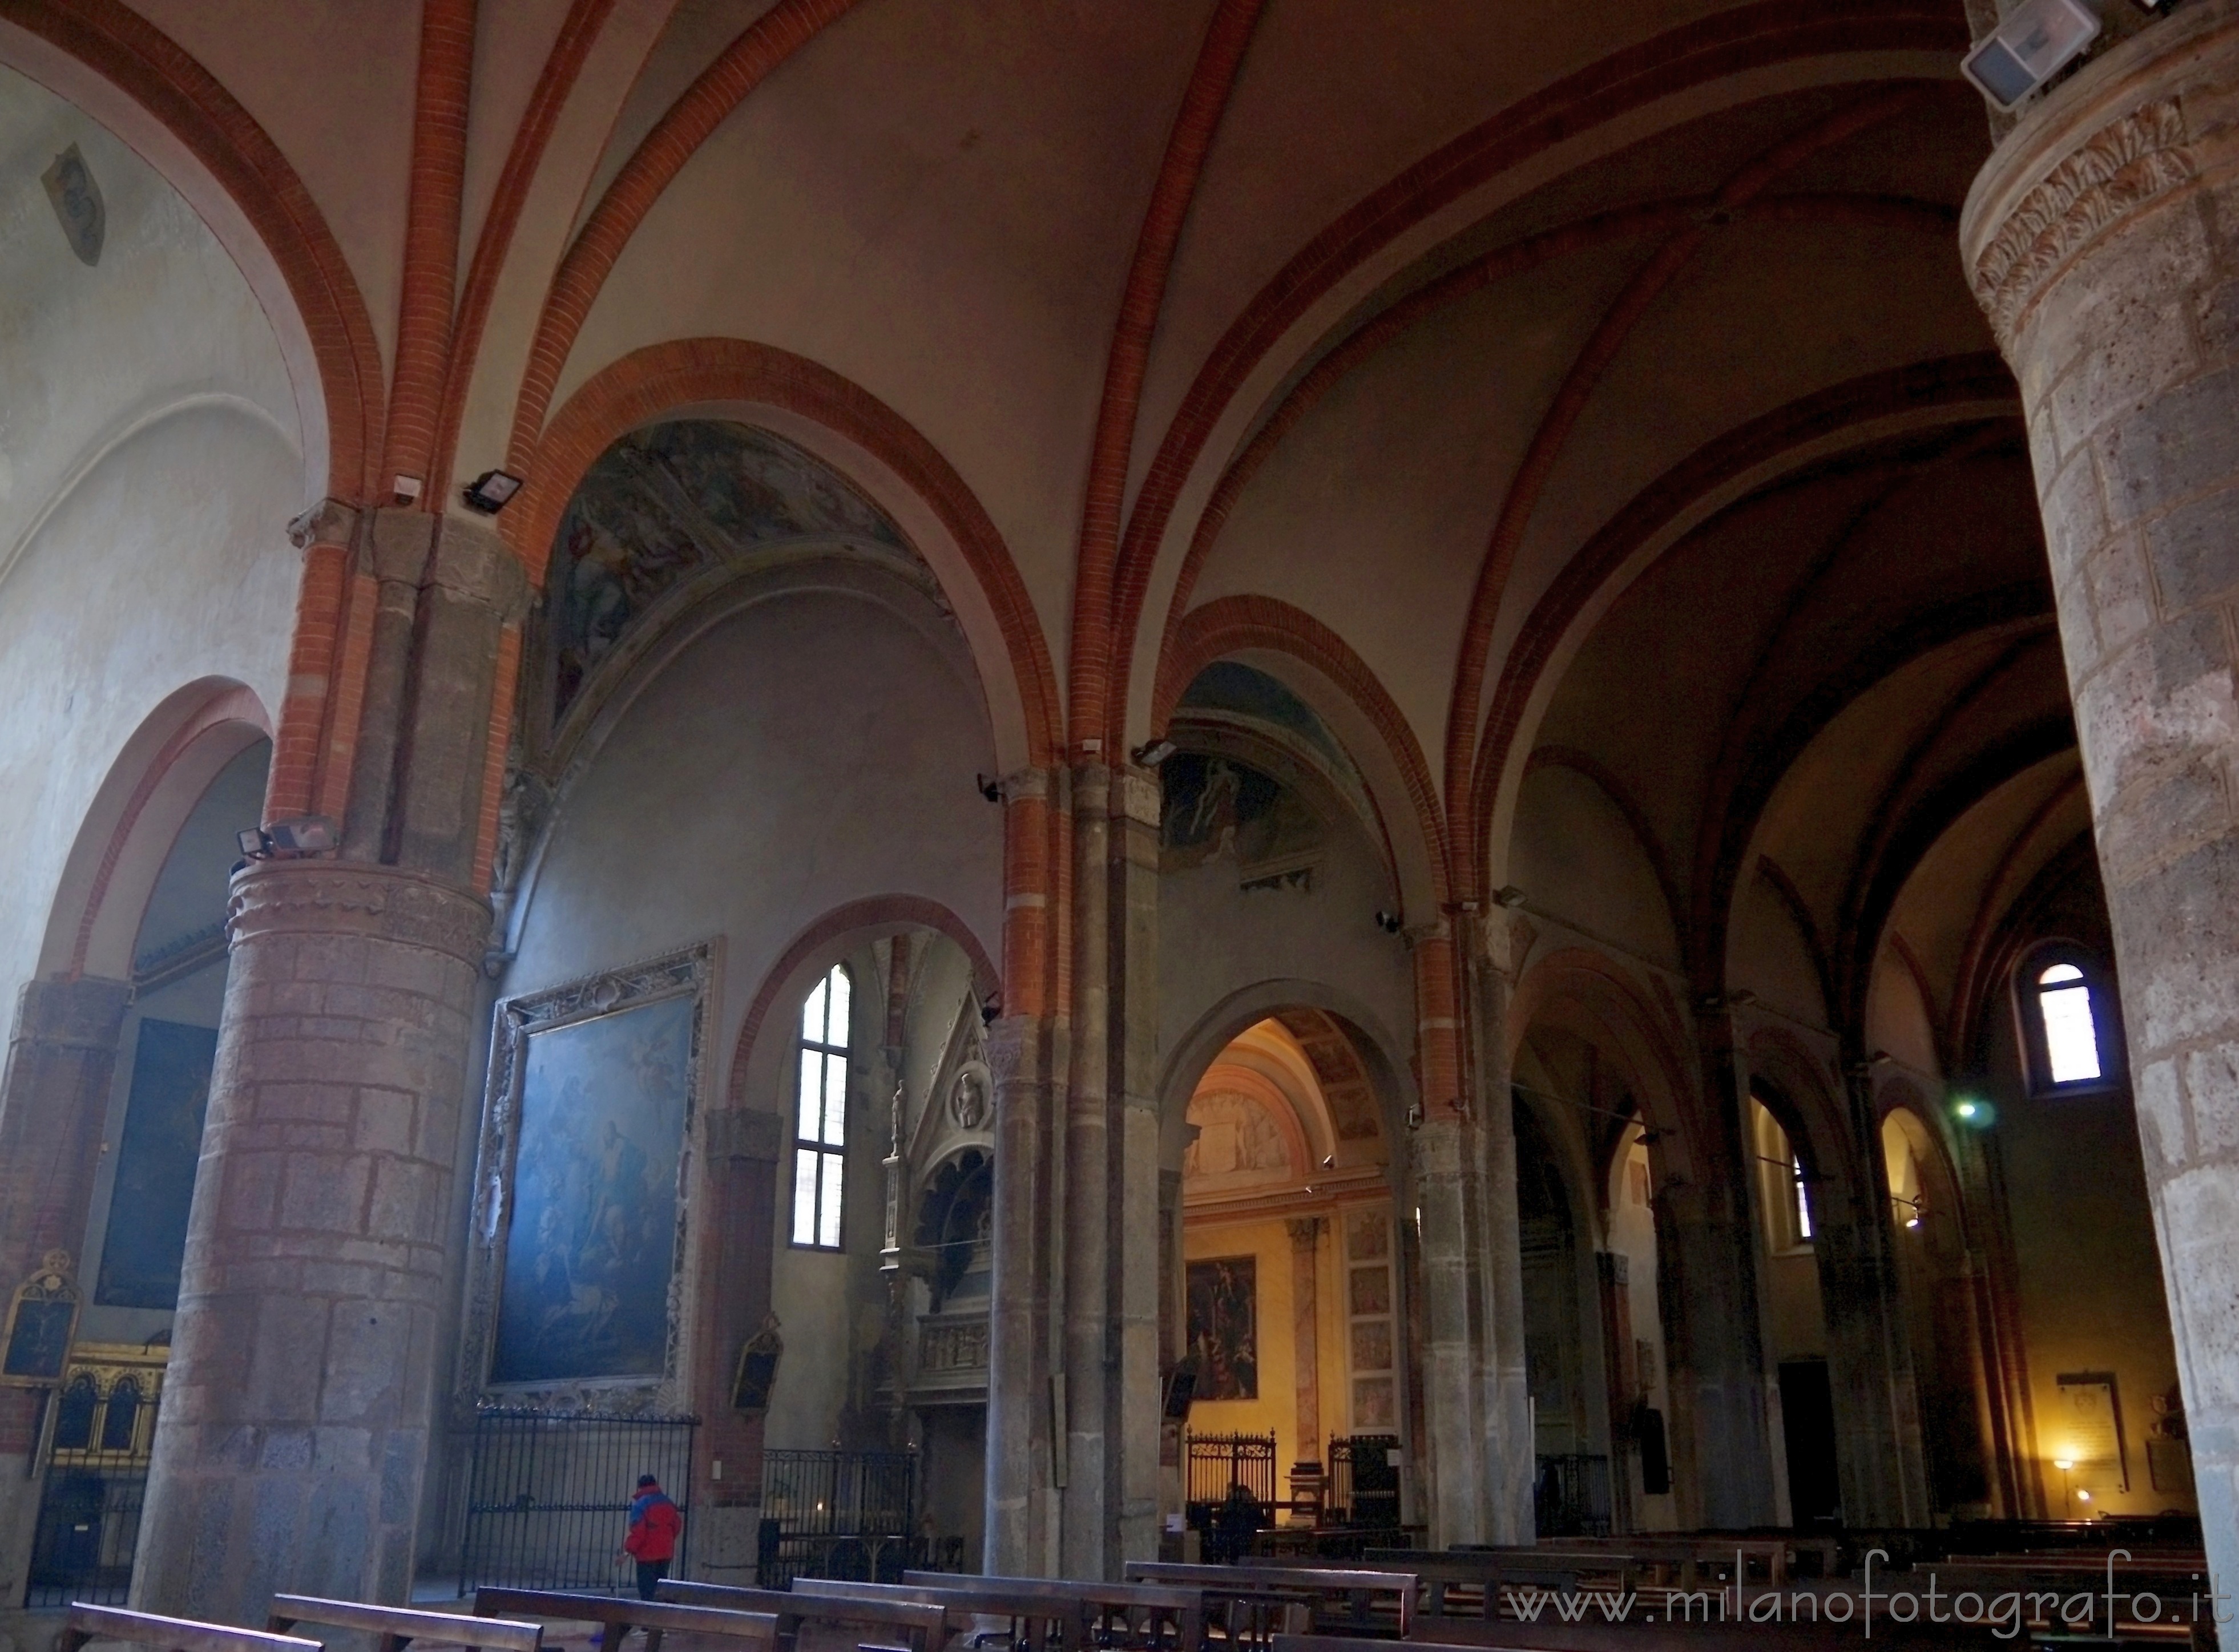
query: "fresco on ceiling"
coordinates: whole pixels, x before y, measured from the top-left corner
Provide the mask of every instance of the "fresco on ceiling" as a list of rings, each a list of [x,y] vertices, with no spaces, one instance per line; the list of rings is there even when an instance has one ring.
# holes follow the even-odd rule
[[[139,1025],[113,1190],[94,1297],[102,1305],[169,1310],[176,1308],[188,1223],[217,1041],[216,1030],[148,1018]]]
[[[554,714],[556,721],[634,620],[669,591],[696,573],[774,543],[805,539],[841,539],[907,553],[907,543],[888,518],[836,472],[798,447],[764,430],[730,421],[694,420],[662,423],[621,438],[596,461],[572,497],[555,535],[548,584],[555,676]]]
[[[1238,1091],[1199,1091],[1189,1103],[1186,1118],[1198,1131],[1184,1150],[1182,1172],[1185,1181],[1207,1190],[1226,1183],[1256,1184],[1287,1181],[1297,1168],[1289,1141],[1274,1116],[1258,1098]]]
[[[1159,767],[1162,798],[1160,871],[1166,872],[1186,871],[1222,858],[1234,859],[1246,887],[1310,887],[1312,866],[1324,844],[1324,828],[1319,817],[1294,791],[1255,767],[1232,759],[1184,752],[1168,758]]]
[[[678,1211],[678,1170],[689,1098],[694,1000],[677,996],[529,1035],[522,1082],[518,1138],[491,1382],[501,1383],[660,1376],[664,1371]]]
[[[1193,679],[1178,702],[1180,707],[1225,712],[1267,723],[1292,733],[1325,755],[1341,773],[1352,773],[1352,761],[1317,714],[1302,699],[1270,674],[1235,660],[1219,660],[1206,667]]]
[[[1187,1327],[1190,1350],[1199,1363],[1194,1397],[1199,1401],[1247,1400],[1258,1398],[1256,1333],[1256,1260],[1252,1257],[1189,1262],[1186,1270]]]

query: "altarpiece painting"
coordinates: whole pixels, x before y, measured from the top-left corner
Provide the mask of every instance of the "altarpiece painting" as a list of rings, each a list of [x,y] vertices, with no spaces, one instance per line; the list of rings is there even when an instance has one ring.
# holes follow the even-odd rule
[[[1258,1398],[1256,1330],[1256,1259],[1246,1257],[1189,1263],[1186,1271],[1188,1347],[1199,1363],[1195,1397],[1199,1401],[1247,1400]]]
[[[487,1383],[494,1387],[657,1382],[674,1373],[677,1288],[683,1247],[685,1147],[700,1081],[708,948],[701,947],[500,1005],[485,1134],[481,1217]]]

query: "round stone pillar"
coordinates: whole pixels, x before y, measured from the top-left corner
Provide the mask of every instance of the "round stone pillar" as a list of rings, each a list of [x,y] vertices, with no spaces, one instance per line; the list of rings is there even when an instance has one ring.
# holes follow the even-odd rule
[[[2235,618],[2239,618],[2239,3],[2198,0],[2108,51],[2041,100],[2003,139],[1971,191],[1961,229],[1966,271],[2022,386],[2081,745],[2114,931],[2135,1091],[2212,1569],[2222,1590],[2239,1587],[2239,1328],[2230,1307],[2239,1290],[2239,701],[2234,701]]]
[[[275,1590],[401,1602],[410,1585],[414,1529],[433,1418],[451,1178],[458,1149],[469,1026],[491,916],[485,902],[424,875],[345,861],[263,862],[236,878],[230,906],[231,966],[134,1586],[136,1607],[258,1625]]]

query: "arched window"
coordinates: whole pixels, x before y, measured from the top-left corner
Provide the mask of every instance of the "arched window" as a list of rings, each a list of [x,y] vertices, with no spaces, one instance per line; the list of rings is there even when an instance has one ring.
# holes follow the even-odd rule
[[[2071,943],[2051,943],[2028,955],[2016,972],[2015,986],[2032,1089],[2039,1093],[2104,1084],[2119,1070],[2118,1027],[2112,1013],[2111,985],[2094,956]]]
[[[2045,1038],[2049,1077],[2055,1085],[2100,1078],[2103,1075],[2090,989],[2077,965],[2059,962],[2043,970],[2037,976],[2036,992]]]
[[[130,1376],[119,1378],[112,1388],[104,1413],[99,1449],[104,1452],[131,1453],[135,1444],[141,1397],[138,1383]]]
[[[791,1243],[799,1247],[833,1250],[840,1248],[845,1153],[851,981],[844,967],[835,965],[807,995],[802,1008],[796,1101],[796,1144]]]

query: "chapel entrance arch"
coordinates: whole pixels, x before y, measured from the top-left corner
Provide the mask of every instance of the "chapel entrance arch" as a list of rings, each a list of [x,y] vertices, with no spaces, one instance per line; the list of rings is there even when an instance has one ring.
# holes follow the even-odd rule
[[[1412,1461],[1420,1430],[1418,1374],[1411,1356],[1417,1247],[1401,1130],[1408,1105],[1386,1048],[1326,992],[1301,983],[1269,983],[1237,995],[1201,1025],[1170,1064],[1161,1093],[1161,1367],[1171,1384],[1178,1369],[1193,1389],[1186,1418],[1168,1416],[1161,1456],[1167,1503],[1209,1543],[1234,1543],[1239,1522],[1398,1523],[1412,1505]],[[1251,1496],[1249,1512],[1219,1508],[1235,1487]]]

